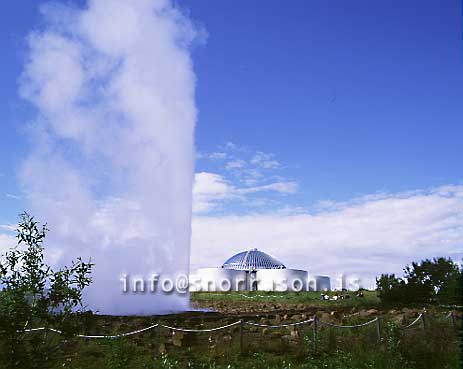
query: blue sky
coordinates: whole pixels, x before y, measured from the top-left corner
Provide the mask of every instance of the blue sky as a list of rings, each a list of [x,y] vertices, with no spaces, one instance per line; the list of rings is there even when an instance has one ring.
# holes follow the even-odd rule
[[[205,44],[195,48],[193,55],[197,77],[197,103],[200,114],[196,134],[198,151],[217,151],[217,147],[227,142],[274,154],[285,166],[287,175],[298,180],[301,190],[297,200],[309,204],[322,199],[344,200],[350,197],[377,191],[400,191],[461,182],[461,158],[463,154],[463,86],[461,36],[461,9],[458,1],[358,1],[348,4],[341,1],[320,2],[292,1],[284,6],[278,1],[266,1],[264,6],[256,1],[238,3],[234,1],[212,2],[185,1],[177,3],[188,9],[192,18],[208,32]],[[39,21],[37,10],[42,1],[29,1],[27,7],[17,1],[3,4],[0,38],[3,50],[0,97],[1,130],[2,144],[0,149],[1,193],[18,194],[15,176],[25,142],[21,134],[22,123],[28,119],[28,106],[17,97],[17,79],[21,71],[25,50],[24,37]],[[10,199],[1,198],[0,203],[9,218],[18,211]],[[198,170],[207,169],[206,163],[198,161]],[[3,210],[0,219],[6,220]]]
[[[208,35],[191,51],[197,80],[196,96],[199,113],[196,131],[198,156],[196,172],[203,173],[211,186],[229,186],[218,191],[206,188],[204,202],[211,206],[200,217],[269,212],[291,208],[295,213],[316,211],[322,204],[346,204],[366,196],[390,194],[392,198],[411,192],[415,193],[462,184],[463,130],[462,15],[460,2],[455,0],[433,1],[292,1],[278,1],[176,1]],[[0,223],[10,224],[25,206],[17,179],[17,172],[29,144],[22,132],[24,125],[32,116],[31,106],[19,99],[17,82],[25,57],[25,35],[41,23],[36,9],[43,2],[29,0],[26,7],[22,2],[5,2],[0,17],[0,42],[3,49],[0,94],[0,138]]]

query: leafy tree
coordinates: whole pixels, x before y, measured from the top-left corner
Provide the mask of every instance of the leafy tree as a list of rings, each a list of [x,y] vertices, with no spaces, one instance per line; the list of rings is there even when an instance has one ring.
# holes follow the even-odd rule
[[[382,274],[381,277],[376,279],[377,289],[378,294],[381,300],[387,302],[395,302],[403,300],[405,291],[405,282],[401,279],[395,276],[395,274]]]
[[[404,277],[410,289],[412,288],[417,299],[423,302],[432,301],[441,301],[443,297],[445,301],[449,299],[442,295],[444,291],[449,290],[449,282],[459,279],[460,271],[457,265],[450,259],[439,257],[432,260],[427,259],[419,263],[414,262],[409,266],[404,269]]]
[[[462,272],[456,263],[449,258],[438,257],[432,260],[428,259],[419,262],[413,262],[404,268],[404,278],[398,278],[394,275],[383,274],[377,280],[377,289],[379,296],[383,302],[424,303],[436,302],[446,304],[457,304],[461,302],[462,284],[461,285]]]
[[[20,215],[17,233],[18,244],[0,258],[0,363],[4,363],[8,367],[32,368],[49,367],[54,352],[59,349],[58,340],[52,338],[50,333],[46,331],[41,331],[26,333],[26,329],[52,326],[62,331],[65,338],[69,338],[76,333],[78,328],[79,314],[85,310],[82,300],[82,290],[93,281],[90,276],[93,264],[78,258],[69,265],[55,271],[44,262],[44,250],[43,243],[48,231],[45,225],[40,225],[30,214],[24,213]]]

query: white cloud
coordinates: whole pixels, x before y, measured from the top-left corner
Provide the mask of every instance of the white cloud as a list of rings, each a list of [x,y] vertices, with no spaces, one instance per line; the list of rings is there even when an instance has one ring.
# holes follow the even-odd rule
[[[277,182],[266,185],[242,188],[237,191],[242,194],[251,193],[262,192],[273,191],[284,194],[293,194],[297,192],[298,188],[298,184],[295,182]]]
[[[237,169],[241,169],[245,167],[246,166],[246,162],[244,160],[240,159],[234,159],[236,160],[229,161],[225,166],[226,169],[232,170]]]
[[[12,224],[0,224],[0,229],[1,229],[11,232],[15,232],[17,228],[17,226]]]
[[[8,193],[7,193],[4,195],[8,198],[16,200],[21,200],[21,197],[20,196]]]
[[[208,158],[212,160],[222,160],[227,158],[227,154],[224,152],[213,152],[208,155]]]
[[[0,233],[0,255],[4,254],[13,247],[17,245],[17,238],[9,234],[6,234]]]
[[[253,157],[251,160],[251,163],[254,164],[259,167],[266,169],[275,169],[280,167],[281,166],[279,162],[278,161],[274,159],[274,155],[258,151]]]
[[[221,146],[224,150],[233,151],[243,152],[247,151],[247,148],[245,146],[241,146],[229,141],[222,146]]]
[[[275,158],[274,154],[257,151],[252,151],[249,147],[240,146],[231,142],[227,142],[226,144],[219,146],[220,151],[201,154],[201,159],[209,159],[208,171],[214,171],[224,179],[229,185],[233,187],[235,198],[241,198],[245,195],[267,192],[271,192],[283,194],[292,194],[297,192],[298,188],[298,184],[293,180],[285,178],[280,172],[285,168]],[[275,199],[269,198],[247,199],[246,205],[251,206],[261,206],[272,203]],[[219,201],[216,199],[214,207],[210,202],[198,201],[198,198],[194,207],[197,210],[206,211],[217,207]]]
[[[404,265],[414,260],[441,255],[459,259],[463,256],[463,186],[446,186],[430,190],[368,196],[345,203],[331,203],[330,208],[315,214],[304,213],[301,209],[286,209],[282,212],[251,214],[244,216],[195,216],[193,220],[192,251],[192,267],[199,267],[220,265],[225,259],[234,253],[250,247],[257,247],[281,259],[288,267],[302,268],[314,273],[329,274],[334,277],[339,273],[356,274],[361,276],[371,287],[374,283],[374,277],[383,272],[394,272],[400,274]]]
[[[252,194],[271,192],[283,194],[291,194],[297,192],[297,184],[294,182],[277,182],[266,185],[245,187],[236,187],[219,174],[207,172],[201,172],[195,174],[195,182],[193,190],[193,211],[196,213],[204,213],[221,208],[232,200],[245,201],[249,204],[249,199],[246,197]],[[254,205],[262,205],[265,199],[253,199]]]
[[[277,195],[295,194],[298,190],[299,184],[280,175],[276,175],[275,171],[283,169],[281,164],[274,159],[274,155],[258,151],[254,152],[247,148],[228,141],[225,145],[220,146],[220,151],[202,154],[200,158],[210,160],[207,170],[196,174],[196,182],[194,190],[194,198],[193,207],[194,213],[206,213],[219,210],[226,212],[228,206],[232,205],[235,210],[240,208],[244,211],[254,208],[266,208],[278,206]]]
[[[212,210],[218,206],[221,201],[232,198],[232,197],[236,196],[234,187],[227,182],[221,175],[213,173],[203,172],[195,174],[195,181],[193,189],[193,211],[196,213],[204,213]]]

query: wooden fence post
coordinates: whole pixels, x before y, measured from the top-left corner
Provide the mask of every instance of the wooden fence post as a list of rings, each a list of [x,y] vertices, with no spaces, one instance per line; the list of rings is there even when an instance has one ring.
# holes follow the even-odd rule
[[[380,321],[380,317],[379,315],[376,319],[376,330],[378,341],[379,343],[381,340],[381,330]]]
[[[318,351],[317,350],[317,346],[318,332],[318,319],[316,315],[314,315],[313,318],[313,334],[314,348],[314,352]]]
[[[155,326],[157,327],[154,327],[154,333],[153,331],[154,339],[154,349],[155,353],[154,356],[157,357],[159,353],[160,343],[160,338],[157,336],[159,336],[158,331],[159,326]]]
[[[239,326],[240,343],[240,354],[244,353],[243,352],[243,321],[241,318]]]
[[[457,324],[455,315],[453,311],[451,313],[451,317],[452,327],[455,329],[457,329]]]
[[[421,316],[422,328],[423,333],[425,334],[426,332],[426,323],[425,312],[424,310]]]

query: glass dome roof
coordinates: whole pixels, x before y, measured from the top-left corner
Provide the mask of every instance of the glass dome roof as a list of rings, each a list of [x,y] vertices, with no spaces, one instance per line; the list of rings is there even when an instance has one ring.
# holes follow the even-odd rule
[[[244,270],[249,271],[261,269],[286,269],[285,265],[276,259],[265,253],[256,249],[252,249],[250,250],[241,252],[233,256],[226,261],[222,266],[222,268],[229,269],[240,270]]]

